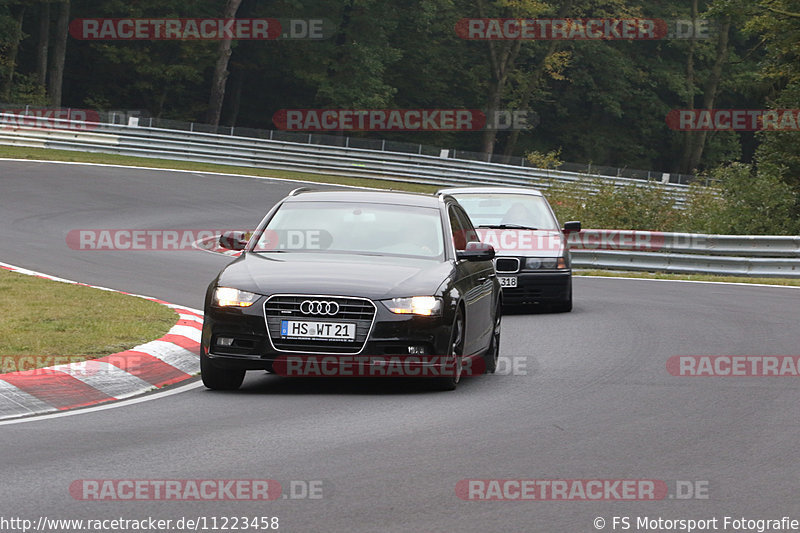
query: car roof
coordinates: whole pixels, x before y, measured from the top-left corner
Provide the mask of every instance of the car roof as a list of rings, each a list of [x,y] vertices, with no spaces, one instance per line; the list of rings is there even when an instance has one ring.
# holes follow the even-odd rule
[[[353,202],[372,203],[383,203],[387,204],[439,208],[441,199],[438,195],[408,192],[355,189],[320,190],[296,189],[283,201],[288,202],[302,201],[337,202],[349,203]]]
[[[485,186],[481,187],[460,187],[440,189],[437,194],[449,195],[466,194],[464,193],[475,194],[494,194],[501,193],[526,194],[536,196],[543,196],[542,192],[537,189],[522,187]]]

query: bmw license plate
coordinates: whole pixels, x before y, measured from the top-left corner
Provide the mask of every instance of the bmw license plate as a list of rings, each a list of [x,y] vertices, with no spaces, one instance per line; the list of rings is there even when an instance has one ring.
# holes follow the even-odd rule
[[[281,337],[286,338],[316,340],[331,340],[354,341],[356,333],[356,324],[352,323],[318,322],[310,321],[281,320]]]
[[[517,287],[517,276],[497,276],[500,283],[501,287],[507,287],[512,288]]]

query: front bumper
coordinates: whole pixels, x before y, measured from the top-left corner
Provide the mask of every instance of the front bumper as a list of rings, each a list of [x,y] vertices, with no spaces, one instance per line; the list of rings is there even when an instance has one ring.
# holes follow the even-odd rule
[[[376,312],[374,323],[363,347],[357,353],[337,354],[324,351],[294,351],[276,349],[267,332],[262,300],[247,308],[222,308],[210,306],[206,308],[201,347],[203,356],[208,358],[213,365],[221,368],[251,370],[261,369],[272,371],[276,361],[285,361],[289,358],[312,356],[325,359],[337,358],[346,363],[371,364],[370,358],[374,358],[374,364],[380,366],[387,356],[409,357],[409,347],[413,347],[417,356],[433,356],[446,354],[449,346],[452,317],[447,314],[437,317],[429,317],[393,314],[381,302],[375,302]],[[232,346],[220,346],[216,340],[220,337],[234,338]]]
[[[559,270],[557,271],[535,272],[520,272],[512,274],[497,273],[498,277],[513,276],[517,278],[517,288],[504,287],[502,291],[504,305],[516,305],[540,303],[545,304],[561,302],[569,299],[571,294],[572,270]]]

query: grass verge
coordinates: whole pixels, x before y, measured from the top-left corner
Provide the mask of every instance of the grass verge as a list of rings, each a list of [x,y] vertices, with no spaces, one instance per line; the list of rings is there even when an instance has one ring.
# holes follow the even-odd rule
[[[225,173],[288,179],[320,183],[379,188],[428,193],[434,192],[441,187],[386,180],[365,178],[354,178],[331,175],[224,165],[218,164],[189,162],[111,154],[93,153],[41,148],[33,148],[9,146],[0,146],[0,158],[5,158],[94,163],[144,167]]]
[[[132,296],[82,286],[47,280],[0,269],[0,359],[0,373],[16,370],[18,358],[26,357],[26,368],[52,365],[45,356],[69,356],[70,362],[95,358],[125,350],[163,336],[176,322],[177,316],[174,311],[160,304]],[[34,356],[35,365],[30,364],[30,356]]]
[[[800,286],[800,279],[780,278],[765,278],[734,276],[727,276],[700,274],[680,274],[645,272],[609,271],[603,270],[575,270],[574,275],[579,276],[622,277],[633,278],[650,279],[681,280],[711,282],[746,283],[751,284],[762,284],[788,286]]]

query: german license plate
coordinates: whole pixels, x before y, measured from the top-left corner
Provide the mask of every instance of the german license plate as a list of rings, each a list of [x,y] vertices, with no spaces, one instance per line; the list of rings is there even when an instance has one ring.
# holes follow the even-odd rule
[[[517,276],[497,276],[500,283],[501,287],[508,287],[510,288],[517,287]]]
[[[331,340],[354,341],[356,334],[356,324],[352,323],[320,322],[310,321],[281,320],[281,338],[287,338],[317,340]]]

